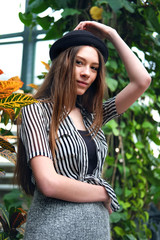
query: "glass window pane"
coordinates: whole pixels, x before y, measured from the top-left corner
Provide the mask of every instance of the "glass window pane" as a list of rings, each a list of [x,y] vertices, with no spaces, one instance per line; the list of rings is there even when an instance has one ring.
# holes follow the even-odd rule
[[[43,80],[39,80],[37,77],[37,76],[42,74],[42,72],[47,72],[47,70],[46,70],[44,65],[40,62],[42,61],[46,63],[48,63],[49,59],[49,45],[54,43],[52,42],[54,41],[40,41],[36,43],[36,48],[35,65],[35,74],[34,83],[39,85],[41,84]]]
[[[21,74],[22,56],[23,45],[22,43],[18,43],[16,44],[10,44],[0,45],[0,69],[2,69],[4,73],[4,74],[0,76],[1,81],[2,80],[6,80],[11,77],[15,76],[19,76],[19,78]]]
[[[25,0],[7,0],[3,1],[1,0],[0,9],[0,34],[5,34],[9,33],[20,32],[24,30],[24,25],[20,20],[18,14],[20,11],[23,12],[24,12],[25,8]]]

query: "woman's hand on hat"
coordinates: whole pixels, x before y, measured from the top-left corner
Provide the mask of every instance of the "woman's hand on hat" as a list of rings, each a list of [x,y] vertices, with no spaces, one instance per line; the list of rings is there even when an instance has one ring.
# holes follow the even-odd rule
[[[74,30],[85,30],[90,32],[98,37],[102,39],[106,39],[104,38],[110,39],[110,36],[113,31],[115,31],[114,29],[108,26],[98,22],[94,21],[83,21],[79,23]]]

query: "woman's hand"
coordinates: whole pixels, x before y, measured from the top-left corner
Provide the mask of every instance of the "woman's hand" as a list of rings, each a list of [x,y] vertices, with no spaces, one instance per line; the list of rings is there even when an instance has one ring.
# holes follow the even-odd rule
[[[103,203],[106,209],[107,209],[110,215],[112,213],[111,204],[111,199],[108,195],[108,200],[107,200],[104,202]]]
[[[108,26],[98,22],[94,21],[84,21],[80,22],[74,30],[85,30],[90,32],[100,38],[103,39],[105,38],[110,39],[110,37],[111,33],[115,31],[114,29]]]
[[[104,202],[108,201],[109,197],[109,196],[104,187],[102,186],[91,184],[77,180],[61,175],[57,173],[54,167],[53,162],[50,158],[43,156],[36,156],[30,160],[31,162],[31,166],[36,183],[37,188],[46,196],[48,197],[55,198],[67,201],[76,202]]]

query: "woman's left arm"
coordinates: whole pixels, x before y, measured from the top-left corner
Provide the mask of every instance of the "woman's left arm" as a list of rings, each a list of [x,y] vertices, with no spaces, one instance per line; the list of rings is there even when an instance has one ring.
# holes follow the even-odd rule
[[[120,115],[122,113],[130,107],[145,91],[149,86],[151,82],[151,78],[149,74],[143,65],[132,51],[122,39],[119,35],[116,30],[110,27],[100,23],[92,21],[84,21],[79,24],[76,28],[77,29],[81,29],[89,31],[101,38],[105,38],[112,42],[112,43],[117,51],[122,61],[123,62],[127,72],[130,80],[130,82],[116,97],[116,105],[117,111]]]
[[[151,81],[151,78],[147,71],[144,67],[143,65],[131,50],[114,29],[111,29],[109,33],[110,35],[110,40],[113,44],[118,52],[120,57],[123,62],[129,77],[130,81],[130,82],[116,97],[116,106],[118,114],[122,113],[130,107],[144,92],[149,86]]]

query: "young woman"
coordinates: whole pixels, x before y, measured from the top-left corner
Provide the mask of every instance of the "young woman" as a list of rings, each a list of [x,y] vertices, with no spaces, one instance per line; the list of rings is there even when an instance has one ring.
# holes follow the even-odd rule
[[[109,184],[101,178],[102,167],[107,153],[107,146],[101,126],[113,118],[117,117],[129,108],[130,105],[136,101],[149,86],[151,79],[148,73],[141,63],[125,43],[114,29],[100,23],[88,21],[83,21],[73,31],[65,35],[54,43],[50,50],[50,55],[52,62],[51,68],[43,84],[35,96],[38,102],[27,106],[22,109],[22,120],[20,134],[18,156],[16,168],[16,176],[19,184],[24,190],[28,194],[34,195],[32,204],[28,214],[25,236],[25,240],[35,239],[42,240],[48,239],[61,240],[105,240],[110,239],[109,214],[113,211],[117,211],[119,207],[115,193]],[[111,41],[118,53],[124,64],[130,80],[130,82],[118,95],[113,98],[103,102],[105,71],[104,64],[107,60],[108,56],[108,51],[104,43],[101,39],[105,38]]]

